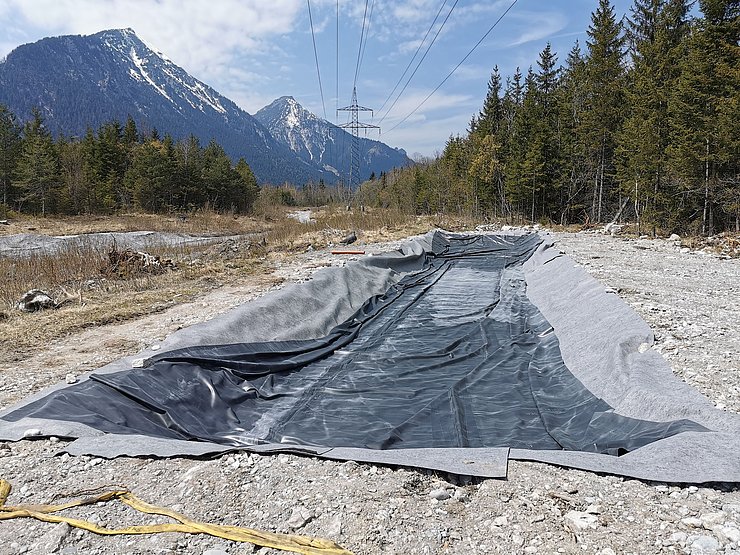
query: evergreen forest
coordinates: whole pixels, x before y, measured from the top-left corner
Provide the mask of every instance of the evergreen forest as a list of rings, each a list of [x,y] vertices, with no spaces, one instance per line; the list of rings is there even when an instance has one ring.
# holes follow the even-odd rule
[[[96,132],[89,128],[83,138],[53,138],[45,127],[39,111],[35,109],[28,123],[21,126],[13,114],[0,104],[0,213],[11,210],[42,215],[108,213],[137,209],[152,212],[186,211],[206,206],[219,211],[231,210],[243,213],[250,210],[259,192],[256,179],[247,163],[241,158],[235,166],[222,147],[213,140],[204,148],[193,134],[178,142],[166,133],[161,139],[156,129],[144,137],[139,133],[132,117],[123,125],[115,121],[103,124]]]
[[[365,203],[396,207],[418,213],[465,212],[517,222],[530,221],[589,224],[626,220],[636,222],[643,232],[681,232],[711,234],[726,230],[740,231],[740,4],[737,0],[698,0],[699,15],[692,18],[688,0],[635,0],[628,17],[619,21],[609,0],[600,0],[587,31],[586,44],[576,43],[563,59],[547,43],[534,66],[504,78],[494,66],[482,110],[472,118],[465,136],[452,136],[439,156],[364,184],[360,193]]]

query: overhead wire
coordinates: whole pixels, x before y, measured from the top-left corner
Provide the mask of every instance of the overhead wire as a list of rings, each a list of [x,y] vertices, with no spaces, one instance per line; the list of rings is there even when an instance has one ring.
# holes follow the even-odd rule
[[[364,37],[368,11],[369,0],[365,0],[365,5],[359,45],[358,49],[358,53],[355,74],[354,73],[353,87],[356,87],[357,78],[358,76],[361,57],[362,52],[362,48]]]
[[[327,117],[322,84],[319,66],[319,61],[317,51],[313,21],[310,0],[307,0],[307,2],[311,31],[317,74],[324,117],[325,120]]]
[[[359,65],[358,70],[358,74],[361,69],[369,36],[369,31],[371,23],[374,10],[375,0],[373,0],[370,6],[370,11],[368,16],[367,27],[365,33],[365,38],[362,47]]]
[[[339,17],[340,13],[339,8],[339,0],[336,0],[336,84],[335,107],[336,107],[335,120],[338,125],[339,121],[338,114],[339,98],[339,23],[340,19]]]
[[[423,38],[419,44],[414,54],[390,93],[378,110],[379,114],[383,109],[387,103],[392,97],[419,53],[426,40],[437,21],[441,13],[447,2],[447,0],[443,0],[443,1],[432,22],[426,32]]]
[[[507,8],[482,37],[454,68],[448,74],[429,94],[426,98],[401,120],[389,130],[384,133],[387,134],[391,132],[402,124],[425,104],[446,82],[480,45],[496,27],[514,6],[519,0],[514,0]]]
[[[401,97],[421,65],[444,27],[455,8],[459,0],[455,0],[455,1],[447,15],[427,47],[424,53],[406,82],[391,106],[390,106],[385,114],[378,123],[381,123],[389,114],[400,98]]]

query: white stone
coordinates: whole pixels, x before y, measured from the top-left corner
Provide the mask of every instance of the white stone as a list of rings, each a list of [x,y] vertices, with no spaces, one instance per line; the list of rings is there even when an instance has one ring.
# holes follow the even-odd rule
[[[719,540],[723,543],[733,543],[737,544],[740,543],[740,529],[732,527],[727,526],[723,526],[717,525],[712,528],[712,531]]]
[[[297,529],[302,527],[306,525],[313,517],[312,513],[308,509],[304,507],[297,507],[293,509],[291,516],[287,522],[287,524],[290,528]]]
[[[719,542],[714,537],[708,536],[699,536],[691,543],[691,555],[698,555],[711,554],[715,553],[719,550],[720,546]]]
[[[703,523],[701,519],[694,517],[688,517],[681,520],[681,522],[687,526],[696,528],[700,528],[703,527]]]
[[[699,518],[704,528],[710,530],[715,526],[720,525],[725,523],[726,517],[725,513],[719,512],[715,512],[709,513],[702,514]]]
[[[42,433],[40,429],[36,428],[30,428],[26,430],[25,429],[23,436],[24,438],[35,437],[40,436]]]
[[[333,516],[329,522],[326,527],[326,535],[330,537],[337,537],[341,535],[342,531],[342,522],[341,515],[338,514]]]
[[[570,511],[564,515],[565,526],[575,533],[579,533],[588,529],[596,529],[598,521],[598,519],[595,515],[584,512],[576,511]]]
[[[493,521],[493,525],[499,527],[504,527],[508,525],[508,519],[506,516],[502,515],[503,516],[496,517]]]
[[[76,375],[72,373],[68,373],[65,377],[65,382],[68,384],[73,384],[78,382],[78,379]]]
[[[437,488],[430,491],[429,496],[439,501],[443,501],[450,498],[450,494],[446,489],[442,488]]]

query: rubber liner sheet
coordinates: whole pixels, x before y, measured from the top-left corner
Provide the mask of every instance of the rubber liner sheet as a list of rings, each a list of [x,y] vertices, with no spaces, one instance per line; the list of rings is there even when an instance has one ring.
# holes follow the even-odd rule
[[[117,367],[90,374],[87,380],[43,394],[0,414],[0,438],[17,439],[21,429],[32,425],[58,433],[66,422],[69,436],[83,438],[70,445],[70,453],[89,452],[106,456],[148,454],[167,456],[245,449],[262,452],[289,451],[326,457],[432,468],[456,473],[499,477],[505,475],[507,456],[652,479],[692,481],[687,465],[674,454],[711,448],[719,437],[739,428],[736,417],[717,415],[697,393],[689,397],[704,404],[699,412],[681,409],[682,386],[671,390],[676,399],[656,413],[631,400],[636,395],[628,379],[636,367],[650,376],[663,369],[661,380],[643,381],[648,390],[665,387],[660,381],[676,382],[662,358],[639,357],[639,342],[651,340],[649,329],[615,295],[607,296],[607,312],[573,322],[567,319],[584,311],[577,284],[591,285],[591,308],[599,308],[606,292],[552,248],[552,242],[536,234],[455,236],[435,232],[405,251],[356,266],[371,274],[384,266],[405,270],[387,275],[383,291],[368,296],[361,304],[333,310],[333,327],[278,340],[248,340],[221,344],[172,341],[174,347],[145,360],[143,368]],[[710,465],[717,473],[708,480],[735,481],[739,476],[736,452],[732,460]],[[610,335],[626,334],[619,345],[623,356],[614,357]],[[292,295],[312,294],[311,282]],[[645,452],[654,467],[644,465],[640,452]],[[664,455],[661,445],[676,446]],[[280,314],[280,297],[273,307]],[[622,325],[614,328],[614,314]],[[56,423],[46,429],[40,423]]]

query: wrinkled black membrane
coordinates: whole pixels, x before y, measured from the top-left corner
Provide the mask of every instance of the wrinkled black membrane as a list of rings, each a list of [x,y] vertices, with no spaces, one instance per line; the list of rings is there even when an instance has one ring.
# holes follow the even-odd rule
[[[527,299],[521,266],[541,243],[537,234],[520,236],[436,237],[423,271],[408,276],[382,296],[368,300],[354,317],[333,329],[325,338],[315,340],[191,347],[159,354],[148,361],[145,368],[110,374],[93,374],[88,381],[58,391],[5,417],[11,421],[25,416],[81,422],[105,432],[207,441],[238,446],[265,442],[331,447],[346,446],[378,449],[439,447],[501,447],[575,450],[618,455],[680,432],[705,430],[688,420],[660,423],[617,416],[608,404],[591,394],[568,370],[561,357],[557,337],[536,307]]]

